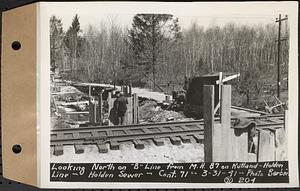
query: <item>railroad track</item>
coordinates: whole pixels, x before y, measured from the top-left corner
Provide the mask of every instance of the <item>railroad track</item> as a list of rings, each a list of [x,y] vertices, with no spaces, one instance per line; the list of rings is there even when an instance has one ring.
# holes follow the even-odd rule
[[[63,154],[63,147],[67,145],[73,145],[75,149],[75,153],[79,154],[84,152],[84,145],[97,145],[99,153],[106,153],[110,150],[117,150],[120,148],[120,144],[124,142],[133,142],[135,149],[142,149],[145,147],[144,142],[146,140],[151,140],[157,146],[165,145],[165,140],[168,138],[173,145],[179,145],[183,143],[191,143],[193,138],[198,143],[202,143],[204,139],[204,124],[203,120],[198,120],[196,121],[176,122],[166,123],[144,124],[117,126],[90,126],[75,128],[59,128],[51,131],[51,145],[53,154],[57,156]],[[261,115],[263,116],[249,117],[250,120],[256,121],[258,129],[271,129],[275,130],[284,126],[284,119],[283,115]],[[232,118],[232,125],[236,119],[237,118]],[[221,121],[216,117],[215,122]]]

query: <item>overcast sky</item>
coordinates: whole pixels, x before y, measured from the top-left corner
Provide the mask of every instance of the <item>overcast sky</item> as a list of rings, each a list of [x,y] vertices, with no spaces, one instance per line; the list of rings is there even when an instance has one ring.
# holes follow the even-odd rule
[[[205,28],[211,25],[223,26],[228,23],[233,23],[241,25],[253,25],[264,24],[275,23],[276,15],[268,16],[242,16],[236,17],[230,16],[226,17],[210,16],[179,16],[173,15],[179,18],[180,25],[183,30],[189,28],[193,22],[196,22],[199,26],[203,26]],[[83,30],[87,29],[88,25],[92,25],[98,28],[100,27],[102,23],[108,24],[112,19],[117,24],[123,27],[131,27],[132,21],[134,14],[78,14],[80,23]],[[71,14],[57,14],[55,15],[62,19],[64,30],[67,30],[71,24],[73,18],[76,13]]]
[[[207,27],[212,24],[220,26],[223,26],[228,23],[231,23],[247,25],[253,25],[275,23],[275,20],[279,13],[284,15],[287,14],[286,4],[282,4],[279,2],[274,2],[270,3],[266,2],[246,3],[232,3],[234,2],[226,3],[219,2],[209,3],[161,3],[147,2],[143,3],[117,2],[75,2],[71,3],[47,3],[46,10],[49,16],[55,15],[62,19],[64,30],[67,30],[70,25],[75,14],[77,13],[80,18],[81,27],[84,31],[89,24],[99,27],[101,22],[108,23],[110,18],[114,18],[115,22],[123,27],[130,27],[131,25],[133,16],[138,13],[167,13],[179,18],[180,25],[183,30],[189,28],[192,22],[196,21],[199,26]]]

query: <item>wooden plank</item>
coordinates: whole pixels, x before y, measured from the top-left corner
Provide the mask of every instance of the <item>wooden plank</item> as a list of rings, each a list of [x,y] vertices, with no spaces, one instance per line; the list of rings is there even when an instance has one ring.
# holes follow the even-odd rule
[[[147,128],[143,128],[142,130],[145,131],[143,132],[148,134],[149,133],[154,133],[152,131]]]
[[[124,86],[123,90],[125,98],[126,97],[128,97],[128,86]]]
[[[91,100],[90,98],[89,103],[89,121],[92,125],[93,124],[95,123],[94,114],[94,105]]]
[[[82,105],[80,104],[85,105],[89,104],[89,101],[78,101],[76,102],[56,102],[58,106],[59,105],[65,106],[76,105]]]
[[[144,149],[145,145],[144,144],[141,140],[135,140],[131,141],[133,142],[135,148],[138,149]]]
[[[104,143],[99,143],[95,144],[97,145],[99,153],[107,153],[108,152],[108,148],[106,144]]]
[[[231,108],[244,111],[247,111],[251,113],[255,113],[263,115],[268,115],[271,114],[266,112],[255,110],[254,110],[246,108],[235,106],[231,106]]]
[[[128,97],[127,100],[128,102],[127,106],[127,110],[125,114],[125,120],[124,124],[125,123],[124,125],[128,125],[133,124],[133,97]]]
[[[75,152],[76,154],[80,154],[84,153],[84,146],[81,144],[75,144],[74,146]],[[80,136],[78,132],[74,132],[76,133],[73,133],[73,138],[78,139],[80,138]]]
[[[205,143],[204,136],[199,134],[194,134],[193,136],[196,142],[199,143],[203,143],[203,141],[205,145]]]
[[[75,144],[74,146],[75,152],[76,154],[80,154],[84,153],[84,146],[80,144]]]
[[[173,145],[181,145],[181,139],[178,137],[169,137],[170,140]]]
[[[102,91],[98,97],[98,101],[97,114],[96,122],[99,123],[100,123],[101,126],[103,123],[103,110],[102,106],[103,108],[102,97]]]
[[[138,105],[139,107],[138,102],[138,97],[136,93],[134,93],[133,96],[133,124],[138,124]]]
[[[223,140],[222,133],[222,127],[221,123],[219,123],[215,122],[214,126],[213,137],[213,154],[213,162],[218,162],[223,161],[222,156],[223,158],[223,153],[226,152],[226,148],[225,147],[223,144],[225,144],[221,141]],[[204,138],[205,140],[205,136],[204,134]],[[225,148],[225,150],[223,150],[224,148]]]
[[[120,148],[120,144],[116,141],[110,141],[110,149],[113,150],[119,150]]]
[[[81,112],[77,112],[71,111],[73,112],[66,112],[67,115],[71,115],[82,114],[89,114],[89,112],[85,111]]]
[[[243,162],[251,162],[249,161],[248,160],[248,134],[246,130],[244,129],[235,129],[235,135],[233,138],[234,144],[233,157],[232,161]],[[256,160],[252,162],[256,162]]]
[[[94,122],[95,123],[97,123],[97,106],[96,102],[94,102],[93,107],[93,112],[94,118],[93,116]]]
[[[287,136],[285,131],[284,128],[280,128],[275,130],[275,160],[278,161],[283,161],[287,159],[287,141],[286,136]]]
[[[64,155],[63,154],[63,145],[62,144],[58,144],[54,146],[54,150],[53,154],[56,156]]]
[[[156,139],[152,139],[154,143],[156,146],[160,146],[164,145],[164,140],[161,138],[154,138]]]
[[[287,129],[288,125],[288,110],[285,110],[284,113],[284,128],[286,132],[287,135],[288,133],[288,127]]]
[[[203,108],[204,128],[204,138],[205,136],[204,143],[204,162],[214,162],[213,153],[213,142],[214,122],[214,86],[212,85],[204,85],[203,94],[203,101],[204,105]]]
[[[133,133],[129,130],[131,129],[123,129],[125,130],[121,130],[127,135],[132,135]]]
[[[221,126],[222,126],[221,130],[222,134],[220,138],[221,138],[221,143],[219,148],[221,149],[219,153],[221,154],[219,160],[217,161],[222,162],[229,162],[233,161],[233,157],[234,155],[233,151],[235,146],[240,146],[233,143],[235,135],[234,133],[234,129],[231,128],[231,86],[229,85],[222,85],[221,90],[222,91],[221,95],[220,110]],[[247,146],[245,149],[247,150]]]
[[[107,136],[113,136],[113,134],[112,130],[107,130],[106,132]]]
[[[183,143],[191,143],[191,138],[187,136],[180,136],[180,140],[181,139]]]
[[[191,128],[185,125],[181,125],[180,127],[184,130],[188,131],[188,130],[192,129]]]
[[[258,162],[270,161],[274,161],[275,159],[275,137],[273,132],[268,130],[260,130],[259,134],[258,149]]]
[[[248,160],[244,162],[257,162],[257,155],[254,153],[246,153],[248,154],[247,159]]]
[[[60,132],[57,133],[57,138],[55,139],[63,139],[64,137],[64,133]]]
[[[92,90],[91,85],[87,86],[89,87],[89,97],[93,96],[92,95]]]
[[[133,95],[132,94],[132,85],[130,83],[129,88],[129,96]]]
[[[112,112],[114,99],[112,98],[112,94],[110,91],[108,94],[108,110],[110,118],[108,121],[110,123],[107,125],[112,126],[113,124],[112,119],[113,121],[115,117],[114,114],[115,114],[113,110]]]

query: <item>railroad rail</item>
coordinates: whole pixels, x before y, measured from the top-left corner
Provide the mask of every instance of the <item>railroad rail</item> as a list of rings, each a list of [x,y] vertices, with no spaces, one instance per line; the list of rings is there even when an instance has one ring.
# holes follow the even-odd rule
[[[157,146],[165,145],[164,144],[165,139],[169,139],[172,145],[179,145],[183,143],[191,143],[193,138],[198,143],[202,143],[204,139],[204,120],[196,120],[194,121],[172,122],[165,123],[145,124],[114,126],[90,126],[75,128],[56,128],[51,131],[51,146],[53,150],[53,154],[57,156],[63,154],[63,147],[67,145],[74,145],[75,153],[79,154],[84,152],[84,145],[97,145],[99,153],[106,153],[110,150],[117,150],[120,148],[120,144],[124,142],[133,142],[135,149],[144,149],[144,140],[151,140]],[[256,122],[258,129],[268,129],[275,130],[284,127],[284,115],[280,114],[266,115],[247,117],[249,119]],[[237,118],[232,118],[231,121],[232,127]],[[216,123],[220,122],[220,118],[215,118]]]

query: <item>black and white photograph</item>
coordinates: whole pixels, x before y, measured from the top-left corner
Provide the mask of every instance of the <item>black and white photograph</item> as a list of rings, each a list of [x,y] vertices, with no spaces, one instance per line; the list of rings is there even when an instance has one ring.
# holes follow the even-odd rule
[[[283,164],[287,165],[283,174],[288,168],[289,154],[288,133],[291,129],[288,123],[290,81],[289,77],[290,57],[290,16],[288,12],[273,10],[256,14],[220,12],[212,6],[202,8],[199,12],[194,10],[162,11],[145,11],[111,12],[100,12],[94,7],[89,10],[84,9],[71,9],[67,11],[58,11],[48,16],[50,41],[50,106],[51,116],[50,139],[50,156],[51,170],[58,168],[61,163],[128,163],[148,165],[148,169],[156,169],[155,163],[167,164],[167,169],[181,169],[176,164],[234,162],[253,165],[263,161],[276,168]],[[159,177],[172,178],[177,176],[167,172],[159,172]],[[96,174],[100,177],[108,177],[110,174]],[[221,183],[233,181],[230,178]],[[252,178],[245,181],[251,184]]]

